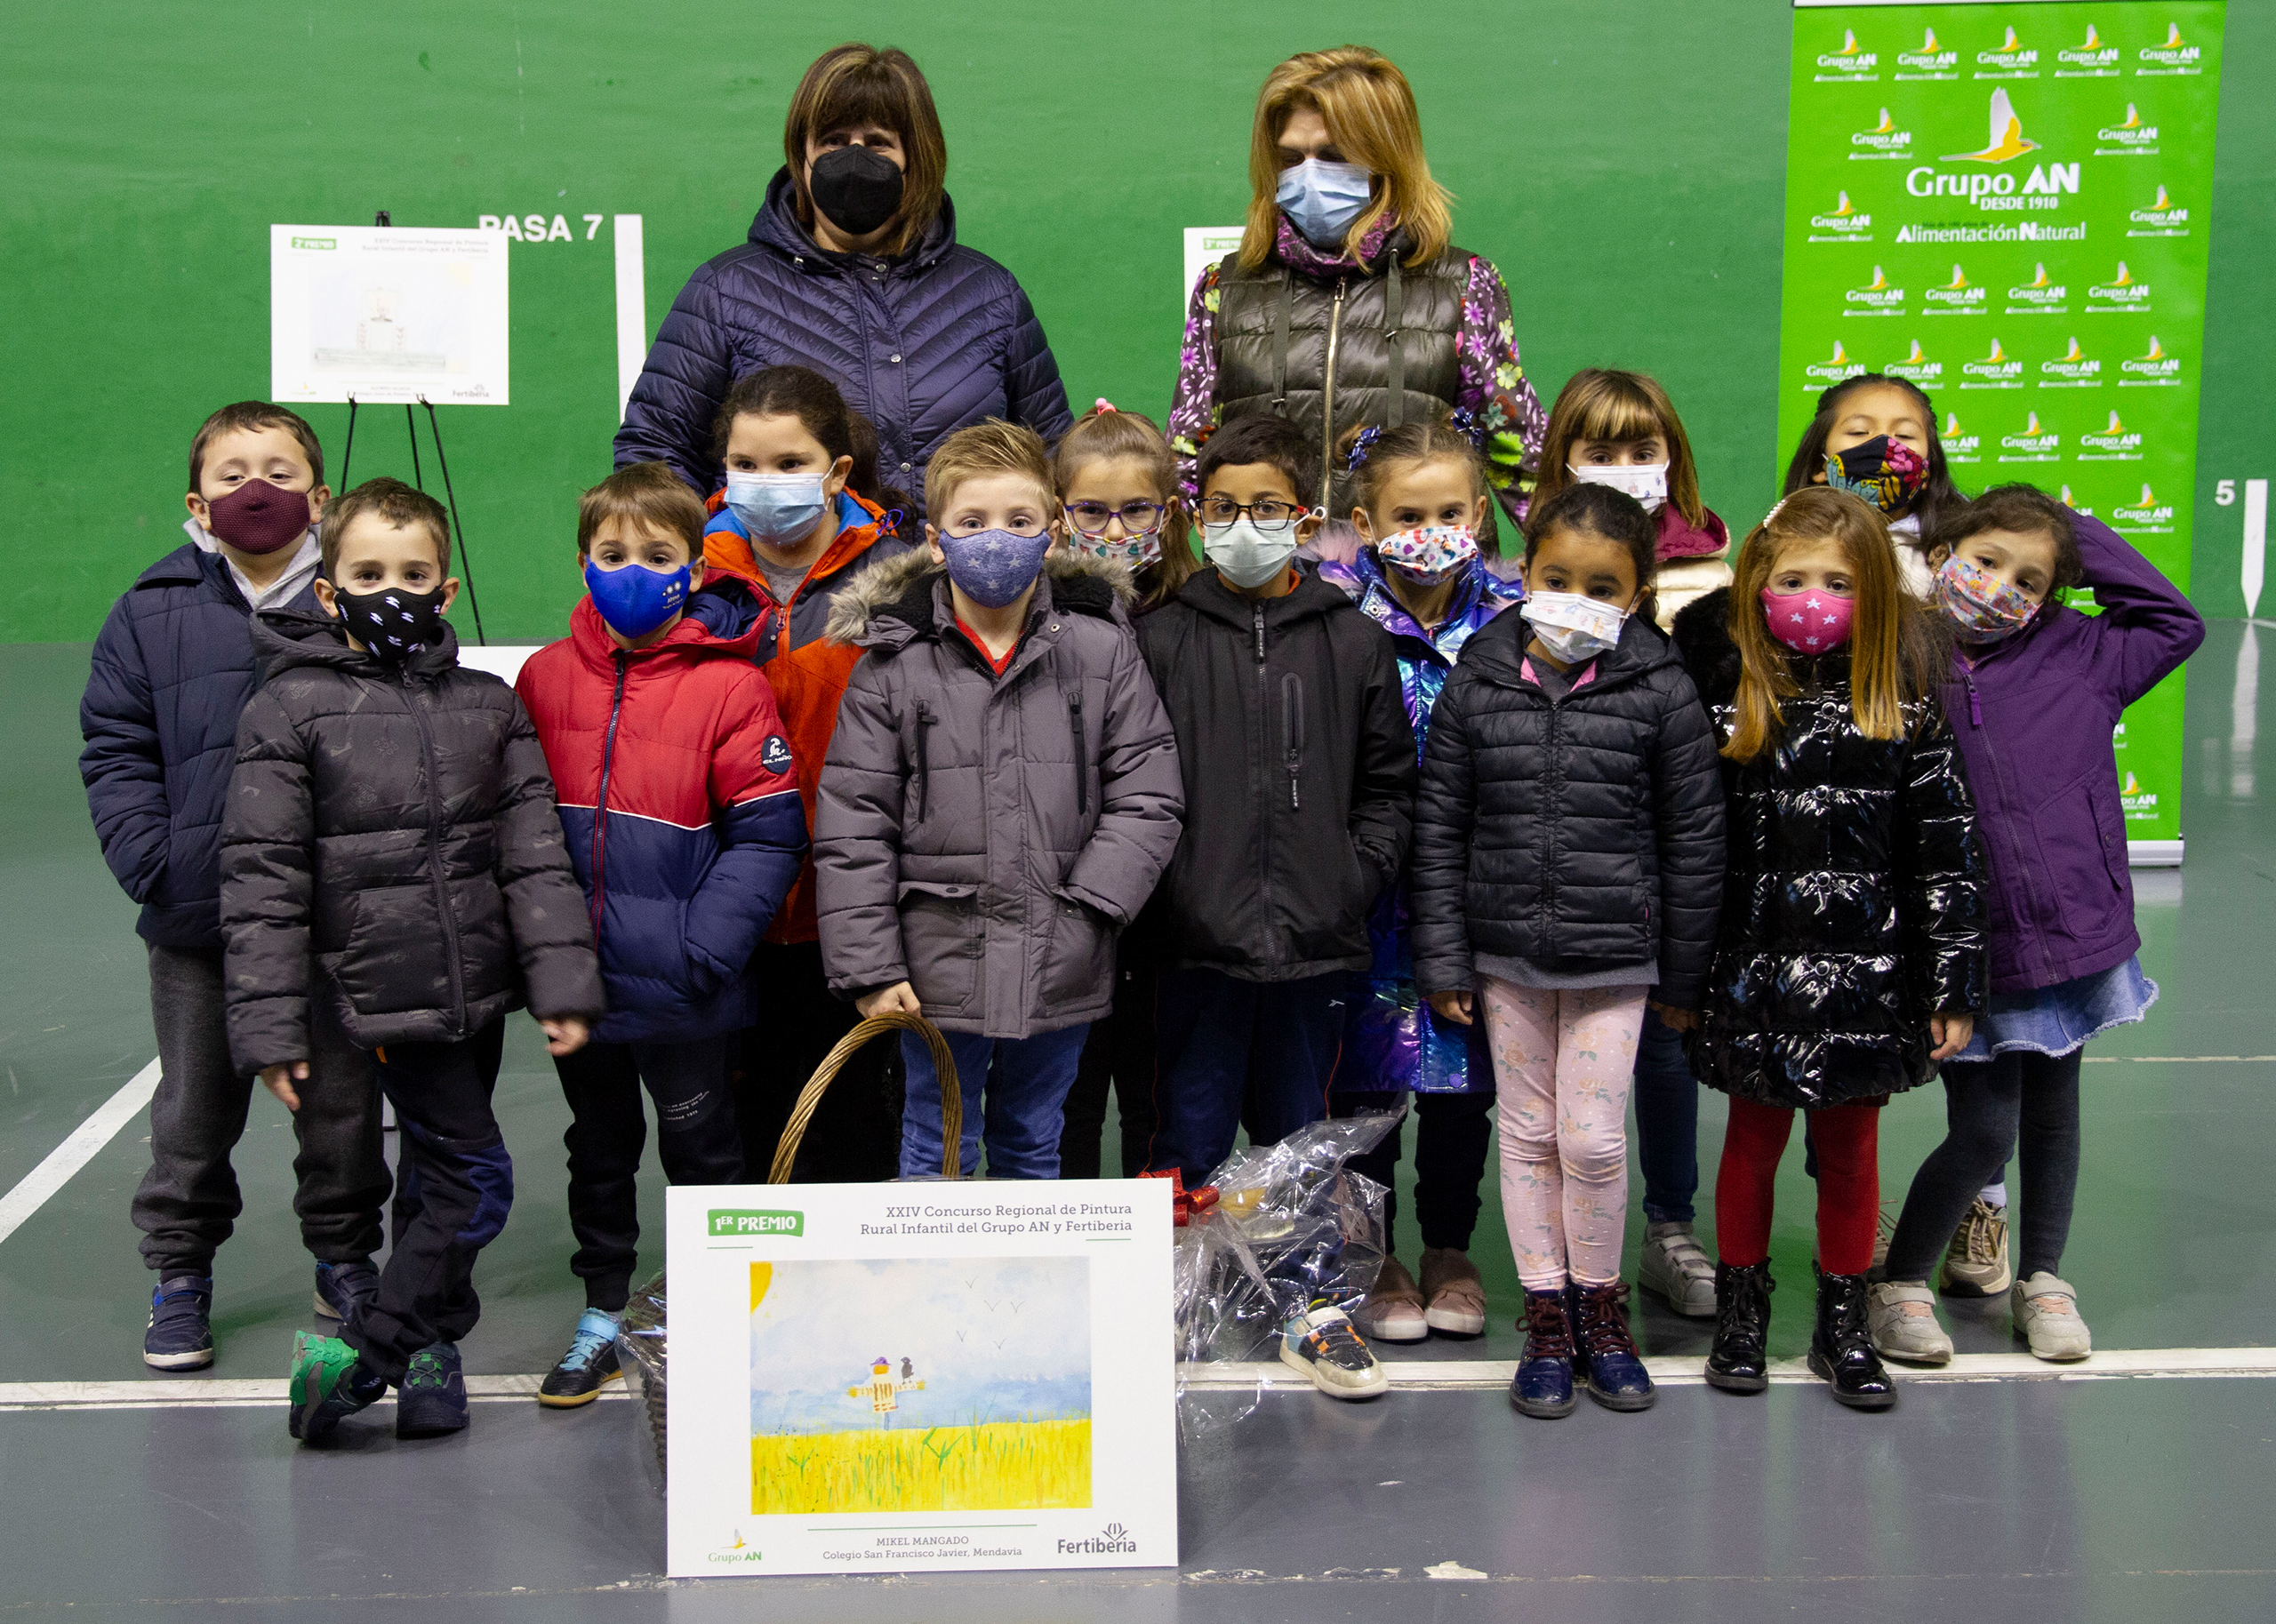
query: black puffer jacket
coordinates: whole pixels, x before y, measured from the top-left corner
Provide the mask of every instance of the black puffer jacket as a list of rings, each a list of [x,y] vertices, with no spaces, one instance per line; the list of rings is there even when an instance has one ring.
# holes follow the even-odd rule
[[[1727,1093],[1777,1107],[1814,1108],[1872,1099],[1922,1084],[1931,1076],[1929,1017],[1983,1009],[1988,990],[1983,864],[1966,776],[1948,724],[1932,699],[1904,705],[1905,736],[1886,741],[1863,736],[1852,717],[1847,655],[1793,658],[1801,695],[1783,701],[1784,729],[1780,743],[1749,764],[1723,761],[1728,838],[1727,876],[1717,949],[1692,1060],[1701,1080]],[[1674,639],[1724,738],[1731,729],[1740,656],[1727,632],[1728,588],[1704,596],[1677,616]]]
[[[1413,886],[1413,934],[1416,981],[1423,994],[1472,988],[1475,956],[1519,959],[1561,973],[1657,965],[1658,1000],[1681,1009],[1696,1007],[1713,950],[1724,861],[1723,800],[1713,735],[1691,684],[1665,640],[1643,617],[1631,617],[1616,645],[1582,684],[1553,700],[1533,677],[1523,652],[1532,628],[1518,613],[1503,613],[1471,636],[1433,710],[1417,811]]]
[[[1276,982],[1366,967],[1372,962],[1366,916],[1377,895],[1398,873],[1408,846],[1418,768],[1392,641],[1345,593],[1307,572],[1286,596],[1253,601],[1229,589],[1212,567],[1194,575],[1175,597],[1137,621],[1137,636],[1176,736],[1185,796],[1185,829],[1166,881],[1174,962],[1254,982]]]
[[[459,668],[454,634],[391,677],[373,657],[350,649],[336,619],[276,609],[255,615],[251,636],[269,676],[244,711],[223,833],[221,901],[228,1037],[242,1072],[308,1057],[310,998],[324,996],[357,1046],[465,1038],[525,1002],[543,1017],[600,1018],[605,1003],[589,917],[566,852],[547,763],[532,723],[513,692],[495,676]]]

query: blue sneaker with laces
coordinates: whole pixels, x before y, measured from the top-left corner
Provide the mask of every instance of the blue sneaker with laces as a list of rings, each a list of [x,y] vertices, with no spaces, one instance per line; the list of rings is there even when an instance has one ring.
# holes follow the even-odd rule
[[[377,1296],[379,1286],[378,1274],[367,1259],[338,1262],[320,1261],[316,1265],[313,1305],[315,1316],[344,1324],[357,1306],[366,1303]]]
[[[160,1370],[192,1370],[211,1366],[215,1356],[210,1320],[212,1287],[211,1276],[178,1276],[162,1279],[153,1291],[150,1314],[146,1328],[144,1359],[147,1365]]]
[[[541,1382],[538,1396],[541,1405],[561,1408],[578,1407],[593,1402],[607,1383],[623,1380],[615,1341],[621,1316],[589,1307],[580,1319],[570,1348]]]
[[[1576,1347],[1576,1364],[1591,1397],[1603,1406],[1621,1412],[1649,1409],[1656,1400],[1656,1390],[1644,1365],[1630,1332],[1623,1306],[1628,1287],[1618,1279],[1599,1285],[1573,1284],[1570,1288]]]
[[[1563,1291],[1530,1292],[1526,1292],[1526,1342],[1511,1388],[1511,1402],[1522,1414],[1541,1419],[1557,1419],[1571,1414],[1578,1403],[1574,1386],[1574,1342]]]
[[[397,1436],[406,1439],[443,1436],[466,1428],[469,1420],[460,1350],[455,1343],[438,1341],[413,1354],[397,1389]]]

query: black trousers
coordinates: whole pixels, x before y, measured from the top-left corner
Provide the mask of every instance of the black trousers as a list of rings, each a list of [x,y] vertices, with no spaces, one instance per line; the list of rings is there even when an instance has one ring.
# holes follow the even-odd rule
[[[568,1212],[578,1245],[571,1262],[572,1272],[585,1281],[588,1306],[614,1313],[624,1309],[637,1262],[638,1233],[637,1177],[647,1132],[641,1096],[643,1084],[656,1107],[659,1157],[671,1185],[735,1185],[744,1178],[743,1149],[727,1087],[730,1034],[679,1044],[593,1044],[554,1061],[573,1118],[564,1137],[568,1154]]]
[[[1490,1146],[1495,1094],[1490,1091],[1473,1092],[1415,1092],[1411,1096],[1416,1120],[1415,1213],[1424,1249],[1468,1250],[1481,1205],[1479,1192]],[[1350,1161],[1347,1165],[1385,1187],[1384,1222],[1386,1246],[1395,1252],[1396,1171],[1401,1150],[1403,1122],[1373,1148]],[[1337,1092],[1331,1097],[1331,1114],[1336,1117],[1400,1108],[1397,1092]]]
[[[859,1022],[854,1005],[829,992],[818,943],[760,944],[751,962],[758,989],[758,1022],[738,1036],[730,1086],[748,1179],[764,1182],[800,1091],[834,1044]],[[792,1177],[797,1182],[866,1182],[891,1180],[898,1173],[902,1081],[897,1044],[886,1037],[874,1042],[851,1060],[827,1092],[801,1143]]]
[[[1079,1061],[1077,1077],[1064,1104],[1059,1172],[1061,1179],[1095,1179],[1102,1176],[1102,1133],[1110,1087],[1119,1111],[1120,1177],[1135,1178],[1144,1169],[1147,1147],[1157,1124],[1156,1094],[1159,1085],[1158,997],[1161,963],[1150,934],[1141,938],[1135,925],[1118,941],[1114,1003],[1108,1017],[1093,1024]]]
[[[1941,1074],[1947,1098],[1948,1136],[1926,1159],[1912,1180],[1887,1255],[1887,1278],[1924,1281],[1983,1186],[2012,1153],[2019,1161],[2022,1206],[2016,1260],[2018,1281],[2041,1271],[2058,1275],[2070,1226],[2080,1155],[2080,1048],[2060,1057],[2011,1050],[1983,1062],[1945,1061]]]
[[[395,1245],[380,1274],[378,1296],[353,1314],[341,1332],[368,1368],[399,1384],[411,1356],[437,1341],[461,1341],[477,1323],[481,1307],[471,1279],[476,1257],[502,1229],[513,1199],[512,1167],[491,1103],[501,1058],[504,1017],[460,1042],[389,1044],[373,1052],[380,1085],[395,1109],[401,1141]]]

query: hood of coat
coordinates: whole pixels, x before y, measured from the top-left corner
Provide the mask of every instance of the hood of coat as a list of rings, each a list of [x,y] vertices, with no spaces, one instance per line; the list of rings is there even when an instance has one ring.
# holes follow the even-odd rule
[[[643,650],[620,651],[589,594],[573,609],[570,641],[581,661],[596,671],[612,671],[619,652],[650,664],[693,663],[707,658],[729,657],[754,660],[771,610],[741,578],[723,574],[691,596],[683,617],[656,643]]]
[[[1475,671],[1479,677],[1503,686],[1517,687],[1528,682],[1523,673],[1526,646],[1532,637],[1531,624],[1519,613],[1498,614],[1471,638],[1462,652],[1461,665]],[[1680,663],[1674,649],[1647,614],[1632,613],[1624,620],[1617,644],[1595,660],[1597,675],[1590,686],[1598,691]]]
[[[329,668],[348,675],[384,682],[394,682],[398,674],[370,653],[349,647],[343,621],[325,612],[278,608],[255,612],[252,618],[251,636],[255,656],[264,662],[268,677],[298,668]],[[410,675],[429,679],[457,665],[459,643],[454,628],[447,620],[442,621],[442,642],[423,649],[405,663]]]
[[[936,634],[935,586],[946,578],[945,566],[933,561],[929,548],[918,548],[862,572],[834,597],[825,636],[829,642],[857,646],[898,648],[915,639]],[[1136,588],[1128,565],[1058,545],[1046,553],[1037,602],[1046,607],[1125,621],[1138,600]]]
[[[1277,598],[1255,599],[1244,596],[1224,584],[1214,566],[1206,566],[1190,577],[1177,595],[1177,601],[1206,617],[1248,634],[1254,622],[1254,609],[1262,603],[1266,625],[1276,629],[1303,620],[1341,612],[1359,613],[1358,606],[1345,591],[1321,578],[1316,570],[1301,568],[1296,587],[1287,594]]]
[[[837,533],[808,571],[807,581],[820,582],[846,569],[881,540],[894,537],[899,513],[889,515],[849,490],[841,492],[837,507]],[[709,498],[705,506],[711,515],[703,532],[704,561],[710,571],[733,573],[757,588],[764,587],[746,528],[732,508],[725,507],[724,488]]]
[[[1728,549],[1730,540],[1727,524],[1711,509],[1703,509],[1703,524],[1693,527],[1671,500],[1663,504],[1660,511],[1655,556],[1659,561],[1720,556]]]
[[[797,267],[815,275],[845,274],[862,261],[878,262],[873,257],[837,252],[821,247],[796,214],[796,192],[788,165],[779,169],[768,184],[764,202],[748,231],[748,241],[789,256]],[[928,269],[947,257],[957,245],[953,202],[944,191],[938,213],[916,247],[906,253],[880,261],[900,274],[912,274]]]

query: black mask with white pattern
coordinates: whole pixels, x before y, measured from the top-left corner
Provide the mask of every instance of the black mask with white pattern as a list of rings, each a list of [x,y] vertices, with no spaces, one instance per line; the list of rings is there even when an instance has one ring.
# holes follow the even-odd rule
[[[334,602],[349,632],[385,665],[398,665],[421,650],[442,641],[444,589],[439,587],[421,593],[392,587],[363,594],[337,589]]]

